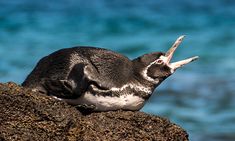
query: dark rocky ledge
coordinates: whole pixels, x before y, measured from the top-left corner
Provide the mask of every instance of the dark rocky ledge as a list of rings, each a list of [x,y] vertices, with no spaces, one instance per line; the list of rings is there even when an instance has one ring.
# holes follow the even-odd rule
[[[53,98],[32,92],[28,89],[25,89],[13,83],[0,84],[0,140],[53,140],[85,140],[119,140],[146,140],[169,141],[188,141],[188,134],[183,129],[166,119],[161,117],[149,115],[142,112],[122,111],[118,111],[95,113],[88,115],[83,115],[75,108]]]

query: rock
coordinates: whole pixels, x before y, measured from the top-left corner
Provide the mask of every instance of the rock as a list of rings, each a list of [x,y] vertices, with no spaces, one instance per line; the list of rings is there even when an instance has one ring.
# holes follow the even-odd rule
[[[15,83],[10,82],[5,84],[0,84],[0,140],[61,140],[82,140],[86,141],[93,140],[147,140],[170,141],[188,141],[188,134],[183,129],[164,118],[147,114],[137,111],[115,111],[95,113],[87,115],[83,115],[75,108],[65,103],[54,98],[36,93],[15,84]]]

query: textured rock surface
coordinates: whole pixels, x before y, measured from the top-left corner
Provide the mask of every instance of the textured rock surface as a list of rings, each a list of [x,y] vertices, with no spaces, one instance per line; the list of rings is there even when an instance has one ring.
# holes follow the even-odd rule
[[[147,140],[170,141],[188,141],[188,134],[180,127],[172,123],[167,119],[156,116],[149,115],[142,112],[120,111],[93,113],[89,115],[83,115],[75,108],[53,98],[35,93],[21,87],[13,83],[8,83],[4,84],[0,84],[0,140],[72,140],[113,140]]]

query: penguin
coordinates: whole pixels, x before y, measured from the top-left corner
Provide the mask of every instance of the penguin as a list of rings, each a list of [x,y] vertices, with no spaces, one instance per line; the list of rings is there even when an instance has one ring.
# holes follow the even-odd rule
[[[156,52],[145,54],[132,60],[125,56],[110,50],[102,48],[85,46],[80,46],[62,49],[42,58],[35,67],[22,84],[23,87],[26,87],[43,94],[49,95],[66,102],[71,105],[90,108],[94,111],[132,110],[133,112],[141,109],[152,94],[155,88],[161,84],[164,80],[170,76],[179,68],[199,58],[197,56],[171,63],[171,60],[175,51],[185,36],[180,36],[166,53],[160,52]]]

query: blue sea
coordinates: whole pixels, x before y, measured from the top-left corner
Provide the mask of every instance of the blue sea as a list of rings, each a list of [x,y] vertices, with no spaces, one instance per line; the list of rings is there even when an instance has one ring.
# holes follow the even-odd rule
[[[59,0],[52,0],[48,1],[36,0],[0,0],[0,82],[14,81],[20,84],[32,70],[40,58],[59,49],[80,45],[84,45],[102,47],[116,51],[125,55],[132,59],[146,53],[157,51],[167,51],[179,35],[186,35],[186,37],[174,56],[175,61],[196,55],[200,56],[200,59],[180,69],[173,75],[162,83],[157,89],[142,111],[157,115],[163,116],[178,124],[188,131],[191,141],[235,141],[235,1],[231,0],[180,0],[176,1],[172,0]]]

